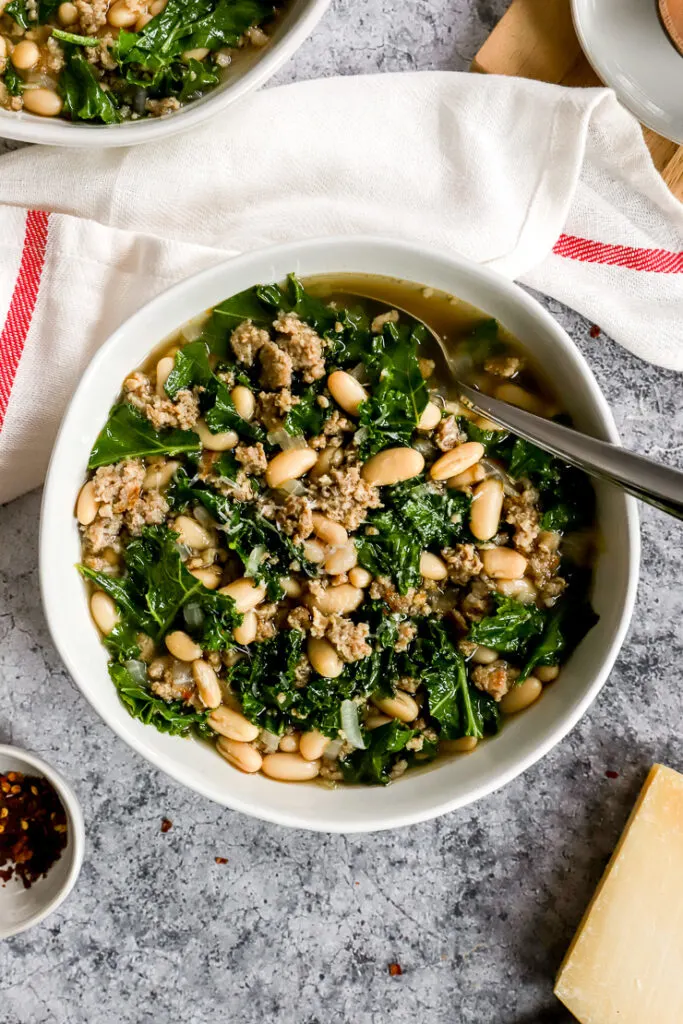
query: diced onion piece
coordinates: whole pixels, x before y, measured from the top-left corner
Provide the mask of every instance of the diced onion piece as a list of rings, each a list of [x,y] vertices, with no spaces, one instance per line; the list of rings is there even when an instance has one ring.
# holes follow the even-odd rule
[[[512,479],[498,464],[485,458],[480,460],[480,465],[486,470],[487,474],[496,478],[502,482],[505,494],[508,496],[517,496],[519,492]]]
[[[280,740],[279,736],[263,728],[260,733],[259,738],[266,751],[270,753],[274,752],[278,749]]]
[[[359,383],[363,383],[368,380],[368,376],[365,364],[361,362],[348,371],[349,375],[355,378]]]
[[[181,559],[184,563],[193,553],[191,548],[186,545],[181,543],[175,542],[175,547],[178,551]]]
[[[263,559],[267,552],[265,545],[256,545],[251,551],[245,564],[244,571],[244,575],[248,577],[253,577],[257,571]]]
[[[204,614],[199,603],[191,601],[183,608],[183,616],[188,627],[194,629],[200,628],[204,620]]]
[[[298,479],[294,479],[281,484],[279,490],[285,491],[286,493],[297,496],[305,495],[306,489],[302,481]]]
[[[283,450],[288,450],[304,448],[308,447],[305,437],[302,435],[293,435],[283,428],[280,428],[274,431],[270,431],[267,435],[267,439],[270,444],[277,445]]]
[[[132,659],[125,662],[124,666],[131,676],[139,685],[147,685],[147,667],[145,663],[136,659]]]
[[[174,659],[172,666],[172,675],[174,683],[192,686],[193,680],[190,663]]]
[[[203,313],[188,322],[181,328],[180,333],[184,340],[189,343],[197,339],[203,332],[204,326],[208,318],[209,314]]]
[[[341,726],[348,742],[357,749],[365,749],[365,744],[361,732],[358,719],[358,707],[355,701],[349,700],[344,700],[341,705]]]
[[[323,753],[323,759],[332,761],[336,760],[343,746],[344,741],[340,739],[336,739],[329,742]]]

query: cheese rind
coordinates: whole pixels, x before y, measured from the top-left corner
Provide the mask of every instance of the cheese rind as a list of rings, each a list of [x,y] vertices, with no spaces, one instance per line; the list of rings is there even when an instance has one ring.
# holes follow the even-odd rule
[[[556,979],[555,994],[582,1024],[681,1024],[683,1020],[683,775],[661,765],[653,765],[618,844],[569,949]]]

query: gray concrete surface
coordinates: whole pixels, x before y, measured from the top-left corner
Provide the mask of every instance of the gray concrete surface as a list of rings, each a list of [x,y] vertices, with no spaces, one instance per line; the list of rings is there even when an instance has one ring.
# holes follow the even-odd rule
[[[650,764],[657,759],[682,770],[680,672],[683,558],[680,527],[650,509],[643,513],[643,570],[633,625],[611,678],[581,723],[549,756],[504,790],[463,811],[400,832],[354,837],[319,836],[266,825],[210,804],[155,771],[114,736],[84,701],[64,670],[46,632],[38,590],[37,539],[40,494],[34,493],[0,509],[0,740],[32,748],[54,763],[72,780],[83,803],[88,831],[87,857],[77,889],[63,907],[36,930],[0,944],[0,1024],[233,1024],[567,1024],[570,1018],[552,996],[552,978]],[[422,0],[395,8],[384,0],[336,0],[327,18],[279,77],[280,82],[331,74],[433,68],[464,69],[506,4],[506,0]],[[680,377],[639,362],[601,335],[593,339],[583,318],[545,300],[588,358],[615,412],[625,443],[683,467],[683,415]],[[389,975],[391,962],[402,965],[402,976]],[[160,831],[164,816],[174,823],[168,834]]]

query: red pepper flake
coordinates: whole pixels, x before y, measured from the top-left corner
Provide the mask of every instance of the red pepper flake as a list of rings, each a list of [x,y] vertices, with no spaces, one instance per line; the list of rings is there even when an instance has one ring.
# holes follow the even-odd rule
[[[229,860],[225,857],[216,856],[218,857],[215,857],[215,863],[220,865],[227,864]]]
[[[613,770],[609,770],[605,771],[605,776],[610,779],[615,779],[619,777],[619,773]]]
[[[161,825],[161,832],[166,833],[170,831],[172,827],[172,821],[167,818],[163,818]]]
[[[393,977],[400,976],[403,972],[401,966],[397,963],[390,963],[388,966],[389,974]]]
[[[34,776],[25,776],[19,772],[12,771],[0,776],[0,869],[0,878],[4,884],[14,876],[19,877],[26,889],[46,874],[59,858],[67,843],[67,820],[66,813],[55,790],[45,778]]]
[[[592,325],[590,329],[590,337],[594,339],[600,336],[601,332],[600,327],[596,325]]]

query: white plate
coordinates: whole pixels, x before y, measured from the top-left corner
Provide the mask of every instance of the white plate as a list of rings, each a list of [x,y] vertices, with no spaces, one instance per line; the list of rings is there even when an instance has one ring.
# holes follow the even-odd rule
[[[519,339],[561,388],[562,396],[578,427],[606,440],[619,441],[611,413],[585,360],[564,331],[532,297],[500,274],[453,255],[403,242],[363,238],[334,238],[287,244],[237,257],[186,280],[150,302],[118,329],[94,356],[73,397],[55,444],[45,486],[41,519],[40,573],[43,602],[52,637],[70,673],[90,702],[117,734],[161,770],[205,796],[233,808],[279,824],[335,832],[373,831],[421,821],[472,802],[508,782],[550,750],[581,717],[607,678],[623,640],[631,615],[638,575],[639,543],[636,503],[615,488],[597,486],[598,520],[602,540],[592,598],[601,620],[574,652],[558,680],[532,708],[507,722],[500,734],[471,753],[409,772],[389,787],[341,786],[331,791],[314,783],[284,784],[259,775],[244,775],[227,764],[207,742],[166,736],[128,716],[107,673],[107,654],[90,617],[85,586],[73,566],[80,560],[80,537],[74,513],[75,498],[83,482],[90,450],[127,373],[140,364],[145,355],[182,323],[233,294],[255,284],[282,280],[290,270],[305,275],[338,272],[380,273],[434,287],[454,294],[500,320]]]
[[[657,0],[571,0],[575,28],[584,53],[603,82],[614,90],[620,101],[645,125],[667,138],[683,144],[683,60],[666,33],[659,17]]]
[[[64,901],[71,891],[79,874],[84,854],[85,835],[82,813],[77,799],[71,788],[57,771],[41,759],[28,752],[12,746],[0,745],[0,773],[15,771],[28,775],[44,777],[52,784],[67,814],[67,844],[60,857],[52,866],[44,877],[39,879],[27,890],[16,876],[5,883],[0,882],[0,939],[7,938],[36,925],[56,909]]]

